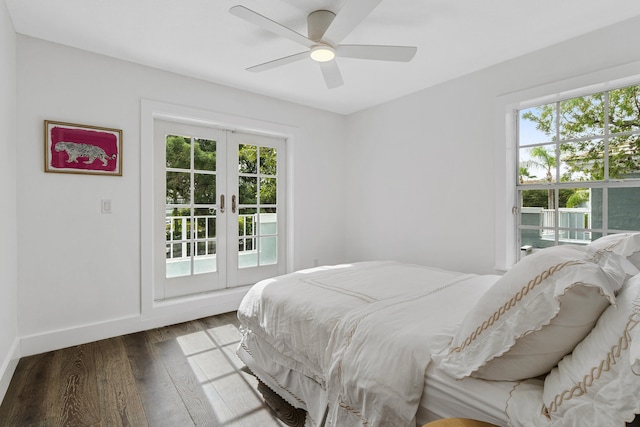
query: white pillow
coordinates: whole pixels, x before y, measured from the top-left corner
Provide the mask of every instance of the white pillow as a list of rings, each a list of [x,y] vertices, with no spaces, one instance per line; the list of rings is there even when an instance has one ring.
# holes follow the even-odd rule
[[[590,243],[589,246],[593,248],[607,250],[626,257],[636,268],[640,269],[640,233],[621,233],[619,234],[613,234],[602,237]]]
[[[556,367],[545,377],[543,395],[543,411],[552,421],[562,421],[562,425],[621,425],[634,419],[634,414],[640,413],[640,373],[634,373],[629,362],[630,344],[634,343],[632,336],[640,337],[640,311],[634,311],[634,302],[638,303],[640,296],[640,274],[628,280],[617,298],[617,306],[610,306],[602,314],[592,332],[576,346],[573,352],[562,359]]]
[[[524,258],[503,276],[485,293],[471,312],[467,315],[458,329],[449,348],[434,358],[445,372],[458,379],[468,376],[493,380],[517,380],[535,377],[546,373],[583,338],[589,333],[598,317],[606,307],[615,302],[615,293],[621,286],[626,276],[621,266],[622,258],[612,252],[596,251],[585,246],[563,245],[546,248]]]

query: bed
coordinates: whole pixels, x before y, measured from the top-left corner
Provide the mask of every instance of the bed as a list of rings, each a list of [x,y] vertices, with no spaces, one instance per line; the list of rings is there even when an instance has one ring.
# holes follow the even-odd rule
[[[640,412],[640,333],[640,248],[640,234],[615,234],[585,245],[565,245],[544,249],[526,257],[503,275],[477,275],[389,261],[374,261],[313,268],[262,281],[252,287],[237,310],[243,335],[237,354],[252,373],[291,406],[305,410],[305,426],[420,426],[436,419],[454,417],[475,419],[503,426],[623,426]]]

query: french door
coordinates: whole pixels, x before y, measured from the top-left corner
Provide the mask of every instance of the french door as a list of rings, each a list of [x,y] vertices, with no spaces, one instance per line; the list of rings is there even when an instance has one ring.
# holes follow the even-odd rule
[[[250,284],[262,279],[284,273],[285,269],[285,215],[284,139],[230,131],[218,128],[159,120],[154,120],[154,129],[154,223],[155,299],[159,300],[201,293]]]

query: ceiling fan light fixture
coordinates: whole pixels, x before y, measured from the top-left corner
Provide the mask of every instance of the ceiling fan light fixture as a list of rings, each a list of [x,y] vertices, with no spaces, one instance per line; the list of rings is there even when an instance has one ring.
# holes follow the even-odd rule
[[[336,55],[335,50],[333,47],[326,45],[316,45],[311,47],[310,54],[311,59],[317,62],[326,62],[330,61],[334,59]]]

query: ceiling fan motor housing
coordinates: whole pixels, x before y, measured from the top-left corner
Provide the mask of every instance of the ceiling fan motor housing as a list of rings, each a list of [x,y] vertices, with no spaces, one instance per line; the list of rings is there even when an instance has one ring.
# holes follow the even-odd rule
[[[308,38],[316,42],[320,42],[324,34],[329,26],[332,22],[336,15],[332,12],[327,10],[318,10],[309,14],[307,18]]]

